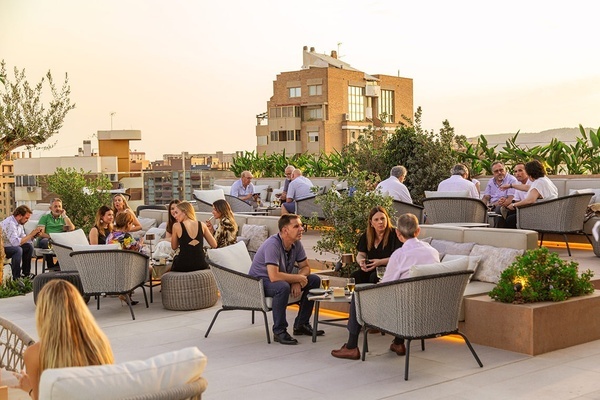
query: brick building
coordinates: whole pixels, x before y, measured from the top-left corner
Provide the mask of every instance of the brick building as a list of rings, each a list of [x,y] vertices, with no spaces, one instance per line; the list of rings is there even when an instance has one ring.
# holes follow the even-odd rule
[[[313,47],[309,50],[305,46],[303,50],[303,65],[301,70],[280,73],[273,84],[273,95],[267,103],[267,112],[257,115],[257,153],[281,153],[284,149],[286,154],[330,152],[337,150],[357,139],[363,129],[371,126],[394,131],[404,115],[412,118],[413,110],[413,79],[383,75],[370,75],[354,68],[337,58],[336,51],[332,51],[330,56],[316,53]]]

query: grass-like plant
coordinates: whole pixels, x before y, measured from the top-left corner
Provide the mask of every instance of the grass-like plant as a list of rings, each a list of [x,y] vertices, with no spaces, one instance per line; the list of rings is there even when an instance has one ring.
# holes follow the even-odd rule
[[[33,284],[31,279],[26,277],[27,278],[23,278],[15,280],[9,279],[4,284],[0,284],[0,298],[4,298],[22,295],[25,295],[33,290]]]
[[[500,280],[494,289],[488,295],[495,300],[506,303],[515,302],[515,297],[521,297],[524,303],[547,301],[563,301],[573,297],[588,294],[595,290],[591,280],[593,272],[589,270],[579,274],[577,261],[566,261],[560,258],[557,253],[551,252],[545,247],[526,251],[523,255],[518,257],[501,275]],[[520,284],[521,288],[519,296],[515,287]]]

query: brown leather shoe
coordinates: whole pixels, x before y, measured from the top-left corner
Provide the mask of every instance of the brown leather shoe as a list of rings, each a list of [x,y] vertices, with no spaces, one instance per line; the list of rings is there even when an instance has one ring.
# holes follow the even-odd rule
[[[352,349],[348,349],[345,343],[340,350],[333,350],[331,351],[331,355],[337,358],[356,360],[360,359],[360,352],[358,348],[359,347]]]
[[[399,356],[404,356],[406,353],[406,349],[404,344],[395,344],[393,341],[392,344],[390,346],[390,350],[394,352]]]

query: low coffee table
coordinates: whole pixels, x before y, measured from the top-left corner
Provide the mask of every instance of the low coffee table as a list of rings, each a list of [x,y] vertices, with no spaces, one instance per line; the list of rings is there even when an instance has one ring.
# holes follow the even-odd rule
[[[329,325],[341,327],[346,327],[346,324],[340,324],[339,321],[347,321],[349,318],[337,318],[333,319],[319,320],[319,314],[320,306],[321,302],[334,303],[350,303],[352,299],[352,295],[348,295],[341,297],[333,297],[332,292],[327,295],[309,295],[307,300],[311,300],[315,302],[315,306],[313,318],[313,330],[312,343],[316,342],[317,336],[317,332],[319,323]]]

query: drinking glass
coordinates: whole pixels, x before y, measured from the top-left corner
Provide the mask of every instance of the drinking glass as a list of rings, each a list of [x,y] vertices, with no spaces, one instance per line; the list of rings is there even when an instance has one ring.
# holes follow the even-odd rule
[[[386,267],[382,266],[378,266],[376,269],[377,277],[381,280],[383,277],[385,273],[386,269]]]
[[[321,278],[321,283],[323,287],[324,290],[329,290],[330,280],[327,276],[327,278],[322,277],[324,278]]]
[[[353,294],[355,289],[355,278],[348,278],[347,283],[347,287],[350,294]]]

